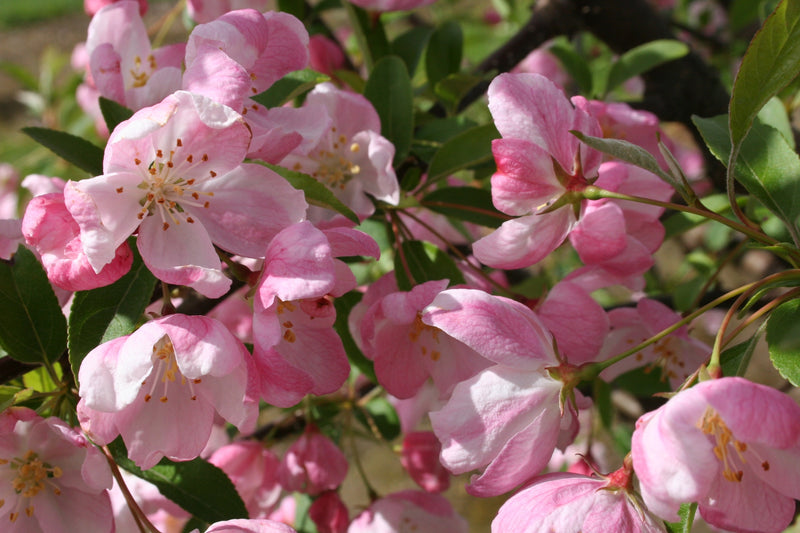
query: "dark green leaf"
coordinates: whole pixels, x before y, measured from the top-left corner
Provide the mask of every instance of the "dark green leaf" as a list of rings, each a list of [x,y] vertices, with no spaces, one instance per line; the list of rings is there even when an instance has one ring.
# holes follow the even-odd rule
[[[747,137],[742,144],[740,153],[735,166],[735,177],[748,191],[784,222],[797,243],[800,239],[798,235],[797,220],[800,215],[800,159],[790,147],[779,131],[756,121]],[[727,128],[727,121],[724,115],[708,119],[693,117],[694,122],[712,153],[723,163],[727,162],[730,155],[731,146]]]
[[[99,100],[100,109],[109,132],[114,130],[118,124],[128,119],[133,115],[133,111],[126,107],[112,100],[107,99],[101,96]]]
[[[120,438],[108,445],[115,460],[119,466],[131,473],[156,485],[161,494],[204,522],[211,523],[239,518],[248,518],[248,513],[242,500],[229,478],[222,470],[200,458],[184,462],[174,462],[164,459],[151,469],[143,471],[130,460]]]
[[[756,115],[766,102],[796,77],[800,71],[800,2],[793,0],[782,1],[752,40],[744,56],[733,86],[729,111],[730,139],[735,150],[748,133]]]
[[[611,388],[608,383],[600,379],[595,379],[592,384],[592,396],[593,402],[599,412],[601,421],[604,428],[610,428],[613,422],[614,412],[611,395]]]
[[[39,143],[47,148],[68,162],[87,172],[92,176],[97,176],[103,174],[103,150],[86,140],[65,132],[39,127],[26,127],[21,130]]]
[[[667,392],[671,390],[669,384],[662,374],[661,367],[654,367],[648,366],[634,369],[624,373],[613,380],[611,384],[615,389],[623,389],[638,397],[648,397],[659,392]]]
[[[309,7],[308,3],[303,0],[277,0],[278,7],[281,12],[289,13],[290,14],[301,20],[305,19]]]
[[[670,533],[691,533],[694,518],[697,507],[697,503],[685,503],[680,506],[678,513],[681,520],[680,522],[673,523],[665,522],[667,528]]]
[[[635,76],[643,73],[659,65],[685,56],[689,51],[688,45],[679,41],[671,40],[654,40],[631,49],[626,52],[614,63],[610,69],[606,91],[611,91],[625,81]]]
[[[448,21],[440,26],[431,34],[425,56],[425,67],[429,85],[434,88],[438,82],[449,75],[459,71],[462,57],[463,43],[463,37],[460,25],[453,21]]]
[[[451,285],[464,283],[463,275],[454,262],[447,254],[430,243],[416,240],[403,241],[400,250],[396,253],[394,263],[395,273],[400,290],[409,291],[414,286],[425,282],[435,280],[448,279]]]
[[[772,363],[782,376],[796,386],[800,386],[800,329],[798,325],[800,321],[800,300],[794,299],[781,305],[774,310],[768,320],[766,330],[766,338]]]
[[[66,321],[46,274],[42,266],[31,251],[20,245],[12,259],[8,261],[0,260],[0,307],[3,311],[3,318],[0,322],[0,345],[15,360],[26,363],[52,363],[59,359],[66,348]]]
[[[498,227],[505,221],[509,219],[509,217],[495,209],[492,203],[491,193],[487,190],[474,187],[446,187],[435,190],[423,198],[420,202],[422,206],[450,217],[494,228]]]
[[[309,204],[333,210],[343,215],[357,224],[359,221],[357,215],[348,207],[344,204],[324,185],[309,175],[260,161],[256,161],[271,169],[283,177],[296,189],[302,190],[305,194],[305,199]]]
[[[385,56],[390,54],[390,45],[387,39],[385,31],[379,15],[371,13],[349,2],[345,1],[343,4],[349,15],[352,29],[359,44],[359,48],[364,56],[364,62],[369,72],[371,72],[375,65]]]
[[[749,341],[743,342],[725,350],[720,355],[720,361],[723,376],[729,377],[738,376],[740,377],[744,375],[749,365],[753,353],[766,323],[764,323]]]
[[[484,76],[479,76],[462,73],[454,73],[447,76],[437,82],[434,88],[434,92],[443,102],[447,104],[449,109],[455,110],[462,99],[471,89],[479,83],[484,80]]]
[[[98,345],[118,337],[132,333],[150,301],[157,281],[141,260],[135,245],[131,245],[134,256],[134,261],[130,271],[113,284],[89,291],[80,291],[75,294],[71,308],[68,327],[69,334],[68,340],[70,364],[77,382],[80,366],[87,354]]]
[[[374,106],[380,118],[381,124],[381,134],[394,144],[396,151],[394,160],[396,164],[405,158],[411,145],[413,129],[413,94],[409,76],[404,62],[398,56],[386,56],[377,63],[371,73],[364,90],[364,95]]]
[[[489,124],[476,127],[457,135],[445,142],[432,158],[428,171],[428,181],[431,182],[445,178],[458,171],[489,161],[493,160],[491,141],[500,137],[494,124]]]
[[[279,107],[294,100],[295,98],[312,89],[318,84],[330,80],[328,76],[310,69],[306,69],[299,71],[291,72],[276,82],[265,91],[252,97],[252,99],[268,108]]]
[[[375,375],[372,361],[366,358],[358,347],[353,339],[349,329],[348,322],[349,314],[352,309],[361,299],[363,294],[357,291],[350,291],[344,295],[335,299],[334,304],[337,313],[334,327],[341,339],[349,361],[363,374],[369,378],[373,383],[377,383],[377,379]]]
[[[562,37],[554,40],[552,46],[547,50],[558,58],[566,71],[575,81],[578,87],[580,93],[585,95],[592,94],[592,74],[586,59],[577,52],[572,44],[566,38]]]
[[[391,441],[400,435],[401,430],[399,418],[396,411],[389,401],[384,397],[376,397],[371,400],[361,409],[355,411],[356,418],[369,430],[372,431],[374,427],[386,441]]]
[[[424,26],[417,26],[407,31],[396,38],[391,44],[391,53],[401,58],[405,64],[410,77],[413,77],[423,52],[433,31],[432,28]]]

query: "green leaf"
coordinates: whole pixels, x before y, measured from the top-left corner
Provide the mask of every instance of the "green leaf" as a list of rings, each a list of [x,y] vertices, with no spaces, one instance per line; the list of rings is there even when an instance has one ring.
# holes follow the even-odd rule
[[[133,114],[132,110],[112,100],[107,99],[101,96],[99,99],[99,106],[109,132],[113,131],[117,126],[120,123],[130,118]]]
[[[567,72],[575,81],[581,94],[587,95],[592,94],[592,73],[586,59],[578,53],[572,43],[564,37],[560,37],[555,39],[552,45],[546,50],[557,57]]]
[[[723,376],[729,377],[736,376],[740,377],[744,375],[749,365],[752,355],[764,329],[767,323],[765,322],[753,336],[749,341],[743,342],[725,350],[720,355],[720,361]]]
[[[678,510],[678,515],[682,521],[674,523],[665,522],[667,528],[670,533],[691,533],[694,518],[697,507],[697,503],[683,503]]]
[[[400,435],[401,431],[399,418],[397,412],[388,400],[384,397],[379,396],[372,399],[365,405],[361,409],[357,409],[354,413],[356,417],[367,429],[371,431],[375,428],[386,441],[391,441]]]
[[[144,264],[135,245],[133,245],[134,261],[130,271],[111,285],[88,291],[80,291],[75,294],[71,308],[68,325],[68,336],[69,358],[73,373],[77,382],[80,366],[86,355],[98,345],[118,337],[132,333],[150,301],[157,281]]]
[[[428,43],[430,37],[433,32],[432,28],[424,26],[417,26],[405,32],[392,41],[391,46],[391,53],[401,58],[405,64],[409,75],[413,78],[423,51]]]
[[[219,468],[199,458],[184,462],[173,462],[165,458],[150,470],[141,470],[128,456],[124,445],[119,438],[108,446],[116,462],[120,467],[137,476],[156,485],[161,494],[172,501],[197,518],[208,523],[248,517],[247,509],[228,476]]]
[[[37,142],[49,149],[61,158],[94,176],[103,175],[103,150],[86,140],[65,132],[39,127],[26,127],[21,130]]]
[[[0,261],[0,307],[3,311],[3,318],[0,322],[0,344],[10,357],[24,363],[52,363],[58,360],[66,348],[67,333],[66,321],[50,283],[42,266],[31,251],[20,245],[12,259]]]
[[[592,396],[593,402],[596,407],[599,414],[601,422],[604,428],[611,428],[614,417],[614,409],[611,396],[611,386],[601,379],[595,379],[592,383]]]
[[[649,42],[628,50],[611,66],[606,87],[607,92],[612,90],[630,78],[650,70],[659,65],[685,56],[689,51],[688,45],[679,41],[662,39]]]
[[[796,0],[783,0],[754,37],[744,55],[734,83],[730,104],[729,113],[730,139],[735,150],[748,133],[756,115],[766,102],[796,77],[800,69],[800,3]]]
[[[447,76],[437,82],[434,88],[435,94],[447,105],[450,110],[456,110],[463,97],[475,86],[479,83],[484,80],[484,76],[478,76],[462,73],[455,73]]]
[[[797,220],[800,215],[800,159],[787,143],[782,134],[772,127],[761,124],[756,120],[750,133],[741,145],[741,150],[735,166],[735,177],[744,187],[766,207],[784,222],[796,243],[800,242]],[[708,119],[693,117],[694,122],[714,156],[724,163],[729,159],[731,147],[725,114]]]
[[[797,326],[800,319],[800,300],[796,299],[782,304],[773,311],[768,320],[766,330],[766,338],[772,363],[782,376],[796,386],[800,386],[800,330]]]
[[[336,197],[330,189],[309,175],[291,170],[261,161],[255,161],[269,168],[286,179],[295,189],[302,190],[305,194],[305,199],[309,204],[333,210],[343,215],[358,225],[359,220],[356,214]]]
[[[409,291],[414,286],[429,281],[435,280],[448,279],[451,285],[465,283],[463,275],[454,262],[447,254],[431,243],[415,240],[402,242],[401,248],[395,256],[395,273],[400,290]]]
[[[499,133],[493,123],[476,127],[459,134],[445,142],[432,158],[428,171],[428,181],[431,182],[445,178],[458,171],[489,161],[493,160],[491,141],[500,137]]]
[[[420,200],[420,205],[438,213],[454,218],[493,228],[497,228],[505,221],[509,219],[509,217],[495,209],[492,203],[491,193],[487,190],[474,187],[446,187],[435,190]]]
[[[611,384],[614,389],[623,389],[640,398],[648,397],[659,392],[667,392],[671,390],[670,386],[667,380],[663,375],[661,367],[644,366],[629,371],[622,374],[613,380]]]
[[[795,147],[795,141],[789,116],[783,103],[778,97],[772,97],[759,112],[757,116],[758,120],[762,123],[770,126],[778,130],[783,136],[793,150]]]
[[[377,383],[377,379],[375,375],[372,361],[366,358],[358,347],[353,339],[349,329],[348,320],[350,312],[355,305],[361,300],[363,293],[353,290],[339,297],[334,300],[334,305],[336,312],[336,320],[334,324],[334,328],[341,338],[343,345],[349,361],[353,365],[363,374],[369,378],[373,383]]]
[[[665,241],[676,235],[683,233],[697,226],[711,221],[707,217],[700,215],[683,212],[677,212],[666,217],[663,221],[665,232]],[[724,192],[712,195],[702,198],[702,204],[715,213],[724,213],[730,211],[730,205]]]
[[[460,25],[454,21],[448,21],[440,26],[431,34],[426,51],[425,60],[425,70],[430,87],[435,87],[438,82],[447,76],[459,71],[462,57],[463,43],[463,37]]]
[[[390,45],[387,39],[380,15],[370,13],[348,1],[341,2],[347,11],[351,26],[364,58],[364,62],[369,73],[373,70],[377,62],[390,53]]]
[[[28,91],[38,92],[38,82],[37,77],[24,67],[15,63],[4,61],[0,61],[0,70],[20,83]]]
[[[279,107],[294,100],[295,98],[312,89],[318,84],[331,80],[328,76],[310,69],[303,70],[292,72],[277,81],[265,91],[252,97],[252,99],[268,108]]]
[[[408,153],[411,143],[413,131],[413,94],[409,76],[404,61],[398,57],[389,55],[383,58],[375,65],[365,86],[364,95],[374,106],[380,118],[381,124],[381,134],[394,144],[396,151],[394,159],[395,163],[403,160]]]

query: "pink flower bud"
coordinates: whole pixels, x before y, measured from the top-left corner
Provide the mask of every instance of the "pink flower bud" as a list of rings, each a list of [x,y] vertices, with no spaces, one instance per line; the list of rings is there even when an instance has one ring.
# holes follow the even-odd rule
[[[310,426],[306,431],[287,451],[278,469],[278,479],[285,490],[303,492],[312,495],[337,488],[345,478],[348,466],[347,460],[339,448],[329,439],[320,433],[318,429]]]
[[[441,443],[431,431],[420,431],[407,434],[404,439],[401,460],[403,466],[415,482],[427,492],[440,493],[447,489],[450,483],[450,473],[440,464],[439,455],[441,451]]]
[[[281,460],[272,452],[264,447],[261,443],[253,441],[243,441],[226,445],[219,449],[209,458],[209,462],[223,470],[231,480],[248,509],[251,517],[264,516],[277,502],[280,496],[281,488],[277,481],[276,473]]]
[[[314,522],[319,533],[346,533],[349,525],[349,517],[347,508],[340,498],[337,492],[333,491],[327,491],[314,501],[310,507],[308,513],[310,517]]]

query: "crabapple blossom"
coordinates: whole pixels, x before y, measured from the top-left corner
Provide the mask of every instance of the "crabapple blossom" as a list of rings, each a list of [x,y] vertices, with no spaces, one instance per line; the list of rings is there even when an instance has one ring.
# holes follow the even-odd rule
[[[137,245],[147,267],[160,279],[168,283],[188,285],[208,297],[219,297],[229,289],[230,281],[222,272],[214,244],[232,253],[252,257],[262,256],[265,244],[283,227],[303,219],[306,205],[302,192],[294,189],[281,177],[261,165],[242,164],[251,136],[239,113],[203,97],[179,90],[153,107],[142,109],[115,129],[105,150],[103,175],[86,180],[68,183],[65,190],[65,204],[81,229],[81,242],[90,264],[98,272],[113,259],[117,247],[138,229]]]
[[[505,502],[492,523],[491,533],[536,533],[544,531],[557,531],[561,533],[604,533],[609,531],[632,533],[667,533],[663,522],[646,510],[636,494],[631,489],[629,480],[630,472],[624,473],[624,468],[604,478],[591,477],[569,473],[554,473],[540,476]]]
[[[443,408],[430,414],[434,432],[442,443],[441,463],[455,475],[482,468],[482,473],[472,478],[467,491],[476,496],[499,495],[532,478],[546,466],[554,448],[563,448],[572,441],[578,430],[576,409],[584,406],[585,400],[571,383],[574,367],[560,362],[555,352],[552,335],[531,310],[518,302],[470,289],[449,289],[439,294],[423,313],[422,322],[438,328],[469,346],[484,357],[497,364],[456,385],[451,397]],[[566,401],[565,396],[572,396],[574,400]]]
[[[110,4],[119,2],[121,0],[84,0],[84,9],[87,15],[94,16],[100,9]],[[139,11],[141,16],[145,15],[148,9],[148,0],[138,0],[139,6]]]
[[[223,470],[231,480],[246,506],[251,518],[265,517],[278,501],[280,497],[281,489],[277,479],[277,470],[281,460],[260,442],[254,441],[237,441],[219,448],[209,457],[208,461]]]
[[[243,9],[254,9],[261,12],[266,11],[269,7],[271,0],[187,0],[187,11],[190,18],[199,24],[210,22],[231,11]]]
[[[296,533],[296,530],[285,524],[267,519],[235,519],[222,522],[213,523],[204,533]],[[191,533],[199,533],[199,530],[195,529]]]
[[[310,506],[308,512],[309,516],[317,527],[318,533],[346,533],[350,522],[347,508],[339,496],[338,492],[331,490],[322,493]]]
[[[607,368],[601,373],[601,377],[609,381],[627,371],[637,367],[660,368],[662,372],[662,379],[667,380],[672,388],[677,388],[702,364],[707,360],[711,352],[711,348],[701,341],[689,336],[687,327],[683,326],[655,343],[648,346],[637,353]],[[611,310],[608,314],[611,328],[597,360],[602,361],[626,351],[664,330],[681,320],[681,316],[662,303],[648,298],[642,298],[637,303],[636,308],[624,307]]]
[[[466,520],[455,512],[450,502],[441,495],[411,490],[406,490],[393,493],[372,503],[372,505],[355,518],[348,529],[347,533],[401,533],[406,531],[462,533],[466,533],[469,529]]]
[[[337,297],[354,288],[357,282],[348,266],[334,257],[357,256],[361,255],[377,257],[380,252],[374,240],[362,232],[346,227],[331,228],[322,232],[307,221],[286,228],[274,238],[267,249],[263,270],[255,292],[253,329],[254,343],[253,352],[263,399],[276,406],[287,407],[294,405],[307,394],[328,394],[338,389],[349,375],[350,366],[340,338],[332,328],[337,314],[329,296]]]
[[[81,399],[78,409],[82,424],[97,442],[106,443],[121,435],[127,447],[130,459],[145,470],[152,467],[164,456],[174,460],[189,460],[198,457],[208,443],[216,414],[243,430],[253,427],[257,413],[257,401],[248,386],[250,356],[245,347],[222,324],[207,317],[172,314],[146,323],[133,333],[102,344],[90,352],[83,361],[79,373]]]
[[[114,532],[113,516],[107,489],[111,488],[111,474],[104,456],[93,444],[56,417],[42,418],[29,408],[11,407],[0,413],[0,517],[5,523],[3,530],[8,533],[42,533],[60,531],[94,531],[100,533]]]
[[[435,2],[437,0],[357,0],[351,3],[370,11],[385,12],[408,10],[410,10],[429,5]]]
[[[141,16],[139,2],[124,0],[103,7],[94,16],[89,25],[86,45],[91,76],[91,85],[97,88],[99,95],[123,105],[135,111],[157,103],[170,94],[180,88],[185,45],[180,43],[153,50]]]
[[[408,432],[404,437],[402,447],[401,463],[414,481],[427,492],[438,493],[446,491],[450,484],[450,474],[441,464],[439,460],[441,449],[441,444],[433,433],[429,431]]]
[[[156,486],[151,483],[120,469],[121,476],[127,488],[139,507],[151,523],[155,525],[161,533],[180,533],[191,516],[188,512],[161,494]],[[115,533],[141,533],[139,529],[123,492],[116,480],[110,492],[111,504],[114,511]]]
[[[644,501],[655,514],[669,521],[676,521],[678,509],[681,503],[697,502],[701,517],[713,526],[736,532],[781,532],[790,524],[795,514],[795,500],[800,498],[800,406],[790,397],[772,388],[737,377],[727,377],[702,382],[675,395],[663,406],[640,417],[632,438],[633,466],[639,480]]]
[[[339,44],[324,35],[316,34],[309,37],[309,62],[311,68],[326,75],[333,76],[336,70],[344,68],[345,64],[345,57]]]
[[[308,426],[305,432],[287,450],[277,470],[277,477],[284,489],[291,492],[302,492],[311,495],[315,495],[327,490],[332,490],[337,488],[345,478],[348,468],[348,461],[337,445],[313,426]]]
[[[398,398],[408,398],[416,394],[424,382],[430,377],[443,396],[448,396],[455,385],[490,365],[489,361],[480,356],[472,349],[435,328],[422,322],[422,308],[431,303],[436,295],[447,287],[448,280],[428,281],[414,287],[408,292],[395,292],[384,297],[370,307],[362,319],[360,335],[365,356],[373,360],[376,376],[379,382],[389,393]]]

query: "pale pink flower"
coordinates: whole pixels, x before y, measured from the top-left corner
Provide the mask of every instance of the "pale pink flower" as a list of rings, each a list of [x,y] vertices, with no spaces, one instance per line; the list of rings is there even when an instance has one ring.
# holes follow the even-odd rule
[[[127,488],[141,509],[152,523],[163,533],[180,533],[191,515],[176,504],[161,494],[156,486],[145,480],[128,473],[124,470],[119,470]],[[142,533],[133,517],[128,503],[116,480],[110,492],[111,504],[114,511],[115,533]]]
[[[606,479],[569,473],[555,473],[540,476],[504,503],[492,523],[491,533],[537,533],[545,531],[556,531],[560,533],[601,533],[612,532],[639,533],[667,533],[663,523],[649,512],[629,487],[629,471],[621,481],[618,475],[620,471],[610,474]]]
[[[274,506],[280,498],[281,488],[277,479],[277,470],[281,460],[260,442],[254,441],[239,441],[224,446],[218,449],[209,457],[208,461],[223,470],[229,477],[247,507],[250,517],[264,517]]]
[[[302,192],[294,189],[281,177],[262,165],[242,164],[250,138],[249,131],[238,113],[205,97],[179,90],[155,106],[141,110],[116,128],[105,150],[103,175],[91,179],[68,183],[65,192],[66,206],[80,227],[83,249],[96,273],[112,260],[118,247],[138,228],[137,244],[146,265],[158,278],[169,283],[188,285],[209,297],[219,297],[228,290],[231,281],[223,275],[214,244],[238,256],[261,257],[267,242],[284,227],[303,219],[306,206]]]
[[[583,407],[586,400],[574,390],[576,404],[562,401],[564,383],[550,375],[556,368],[566,382],[570,380],[571,367],[559,361],[554,350],[552,335],[531,310],[520,303],[475,290],[449,289],[439,294],[423,314],[423,322],[436,327],[468,345],[484,357],[497,364],[456,385],[450,400],[443,408],[430,414],[434,431],[442,443],[441,462],[455,475],[481,468],[482,473],[472,478],[467,490],[475,496],[490,496],[504,493],[535,476],[546,466],[555,447],[563,448],[572,441],[578,430],[576,408]]]
[[[408,433],[404,436],[401,455],[401,463],[412,479],[427,492],[438,493],[445,491],[450,485],[450,474],[441,464],[439,460],[441,449],[441,443],[431,431],[417,431]]]
[[[93,16],[102,8],[110,4],[119,2],[121,0],[84,0],[84,9],[87,15]],[[139,6],[139,12],[141,16],[145,15],[148,9],[148,0],[138,0]]]
[[[644,501],[655,514],[668,521],[677,521],[679,504],[697,501],[699,514],[711,525],[735,532],[782,532],[795,517],[795,500],[800,498],[800,406],[790,397],[772,388],[735,377],[702,382],[675,395],[662,407],[639,418],[632,440],[633,465],[639,480]]]
[[[399,202],[399,185],[392,165],[395,152],[394,146],[387,139],[380,135],[381,127],[379,116],[370,102],[362,95],[338,89],[330,83],[322,83],[310,92],[303,106],[313,119],[313,126],[309,126],[305,141],[280,162],[282,166],[311,175],[326,186],[362,219],[372,214],[375,208],[370,196],[378,200],[394,205]],[[309,209],[309,218],[314,221],[329,220],[335,213],[321,208]]]
[[[402,533],[406,531],[460,533],[467,533],[469,529],[467,521],[455,512],[449,501],[442,496],[421,491],[407,490],[390,494],[374,502],[370,507],[355,518],[348,529],[347,533]]]
[[[0,413],[0,500],[0,517],[4,522],[3,531],[9,533],[39,533],[63,531],[92,531],[100,533],[110,533],[114,531],[113,515],[107,490],[111,487],[111,474],[105,459],[100,451],[81,434],[76,432],[57,417],[42,418],[29,408],[13,407]]]
[[[133,1],[124,0],[103,7],[94,16],[89,25],[86,44],[92,81],[101,96],[119,103],[131,109],[136,110],[155,104],[180,87],[185,44],[175,44],[153,50],[145,27],[140,14],[140,3]]]
[[[267,519],[235,519],[222,522],[213,523],[204,533],[296,533],[295,529],[285,524]],[[195,529],[192,533],[199,533],[199,530]]]
[[[292,444],[286,452],[277,470],[277,477],[284,489],[290,492],[302,492],[311,495],[315,495],[328,490],[335,490],[343,481],[348,471],[348,461],[337,445],[313,426],[308,426],[299,439]]]
[[[79,376],[81,401],[78,409],[82,424],[97,442],[106,443],[121,435],[127,447],[130,458],[143,469],[151,468],[164,456],[174,460],[189,460],[199,456],[209,441],[216,414],[243,430],[252,429],[257,415],[257,402],[248,387],[250,356],[245,347],[221,324],[207,317],[172,314],[146,323],[134,333],[102,344],[88,354],[81,365]]]
[[[682,326],[677,330],[633,355],[613,365],[602,372],[600,376],[609,381],[636,367],[657,368],[661,370],[662,380],[668,380],[671,388],[677,388],[708,359],[711,353],[711,347],[689,335],[687,326]],[[636,308],[626,307],[614,309],[609,312],[611,331],[607,336],[597,360],[602,361],[626,351],[657,334],[681,320],[681,316],[667,306],[655,300],[644,298],[637,302]]]
[[[228,12],[243,9],[254,9],[262,12],[268,10],[272,0],[187,0],[187,11],[191,19],[200,24],[210,22]]]
[[[447,287],[447,280],[427,282],[416,286],[409,292],[395,292],[384,297],[370,307],[362,319],[360,331],[364,354],[368,358],[373,360],[376,376],[379,382],[389,393],[398,398],[408,398],[416,394],[427,379],[431,378],[442,396],[448,396],[456,384],[492,364],[469,347],[434,327],[422,322],[422,310],[434,300],[435,296]]]
[[[356,287],[355,277],[347,265],[335,257],[360,256],[378,256],[380,252],[374,240],[366,234],[347,227],[329,228],[323,232],[306,221],[289,227],[277,235],[267,248],[263,271],[255,291],[253,328],[254,342],[253,355],[257,366],[262,398],[273,405],[287,407],[294,405],[308,394],[322,395],[334,392],[343,384],[350,372],[350,366],[340,338],[333,328],[336,314],[331,297],[339,296]]]
[[[545,44],[529,53],[519,64],[512,69],[512,72],[523,72],[539,74],[549,79],[559,87],[563,88],[571,81],[571,77],[563,67],[560,61],[554,54],[549,51],[550,44]]]
[[[330,490],[323,493],[313,501],[308,511],[309,516],[313,521],[317,527],[318,533],[346,533],[350,522],[348,510],[336,491]]]

